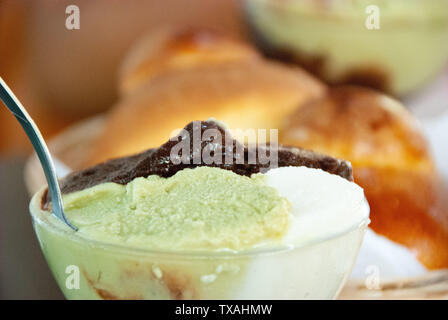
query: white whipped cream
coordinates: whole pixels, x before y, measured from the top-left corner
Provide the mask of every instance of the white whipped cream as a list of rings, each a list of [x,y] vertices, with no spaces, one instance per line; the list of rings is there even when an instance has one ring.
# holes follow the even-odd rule
[[[363,237],[365,225],[368,221],[369,213],[369,208],[362,189],[356,184],[336,175],[330,174],[322,170],[303,167],[283,167],[269,170],[265,175],[267,184],[277,189],[279,193],[290,201],[292,209],[292,219],[290,228],[283,240],[284,244],[297,247],[281,254],[254,256],[248,265],[244,279],[234,291],[236,295],[231,298],[240,299],[245,299],[249,296],[253,299],[289,299],[329,299],[334,297],[341,288],[353,265]],[[271,288],[267,292],[256,290],[261,278]]]
[[[357,227],[361,224],[368,222],[369,208],[362,188],[355,184],[337,175],[331,174],[322,170],[303,167],[282,167],[280,168],[272,169],[265,174],[268,185],[276,188],[282,196],[287,198],[292,206],[292,221],[290,229],[284,238],[284,243],[288,245],[297,245],[318,239],[323,239],[331,237]]]

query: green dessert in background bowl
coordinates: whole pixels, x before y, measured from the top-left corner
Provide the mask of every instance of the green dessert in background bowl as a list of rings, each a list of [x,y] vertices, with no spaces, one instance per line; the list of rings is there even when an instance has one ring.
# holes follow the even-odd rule
[[[343,83],[367,85],[397,95],[404,95],[420,88],[437,75],[446,64],[448,56],[448,0],[338,0],[328,1],[306,0],[246,0],[246,11],[255,39],[262,49],[269,55],[298,63],[317,75],[330,84],[339,84]]]

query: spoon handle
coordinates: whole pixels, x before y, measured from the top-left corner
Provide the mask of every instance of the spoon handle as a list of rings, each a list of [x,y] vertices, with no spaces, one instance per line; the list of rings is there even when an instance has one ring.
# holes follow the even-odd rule
[[[0,98],[6,106],[13,114],[22,126],[34,148],[37,154],[43,168],[49,188],[52,203],[53,213],[61,220],[74,230],[77,230],[67,219],[64,213],[62,198],[57,178],[55,167],[46,144],[39,130],[34,122],[20,102],[0,76]]]

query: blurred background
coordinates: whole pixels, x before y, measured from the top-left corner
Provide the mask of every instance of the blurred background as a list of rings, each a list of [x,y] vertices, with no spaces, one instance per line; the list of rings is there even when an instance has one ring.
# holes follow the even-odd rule
[[[109,109],[117,99],[116,77],[119,63],[133,42],[153,28],[168,25],[178,25],[207,27],[231,34],[240,38],[246,35],[240,3],[232,0],[213,0],[195,1],[185,0],[151,1],[135,0],[126,1],[112,0],[57,1],[51,0],[28,1],[24,0],[0,0],[0,74],[19,98],[39,126],[45,139],[49,139],[71,123]],[[29,198],[23,179],[23,165],[32,148],[14,117],[2,106],[0,110],[0,208],[0,298],[18,299],[23,298],[63,298],[39,250],[28,213]],[[66,30],[66,6],[76,3],[81,13],[81,28],[77,30]]]
[[[298,64],[330,85],[350,83],[366,85],[390,94],[401,100],[422,122],[438,165],[447,176],[448,170],[448,13],[446,0],[413,0],[409,5],[399,1],[315,1],[331,11],[315,11],[315,4],[309,8],[306,0],[301,1],[177,0],[77,0],[35,0],[0,0],[0,75],[9,85],[35,120],[46,139],[51,139],[69,125],[108,110],[118,100],[117,79],[120,63],[134,42],[144,35],[163,26],[204,27],[256,45],[267,56],[289,63]],[[28,213],[29,198],[23,176],[24,165],[31,152],[31,147],[16,120],[4,107],[0,107],[0,299],[59,299],[63,298],[55,283],[38,246]],[[381,31],[353,27],[365,23],[365,9],[371,3],[378,3],[382,9]],[[80,8],[80,30],[68,30],[65,26],[67,17],[66,7],[73,3]],[[361,67],[363,61],[373,61],[368,67]],[[372,19],[370,27],[374,29],[376,25]]]

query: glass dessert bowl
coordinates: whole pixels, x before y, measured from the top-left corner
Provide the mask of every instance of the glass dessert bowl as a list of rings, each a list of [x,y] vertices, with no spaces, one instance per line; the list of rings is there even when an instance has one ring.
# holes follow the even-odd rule
[[[356,0],[318,1],[310,0],[245,0],[246,11],[254,36],[260,47],[269,55],[296,62],[331,84],[356,84],[365,85],[400,96],[405,95],[421,88],[443,70],[448,58],[448,0],[442,0],[384,0],[380,1]]]
[[[43,191],[34,196],[31,203],[31,211],[34,227],[44,254],[59,286],[67,299],[331,299],[336,297],[350,273],[357,256],[365,230],[368,224],[368,218],[339,234],[330,235],[326,238],[312,240],[299,246],[274,249],[265,249],[242,252],[184,252],[147,250],[96,241],[84,238],[66,226],[47,212],[39,209]],[[76,288],[76,280],[72,277],[79,275],[79,289]]]
[[[302,149],[281,147],[276,151],[271,144],[262,151],[271,155],[278,151],[278,165],[272,168],[261,162],[227,163],[216,165],[176,163],[177,155],[171,152],[178,143],[195,134],[195,121],[185,127],[180,140],[171,140],[159,148],[147,150],[137,155],[113,160],[73,173],[60,181],[67,218],[80,229],[74,232],[50,213],[51,203],[44,188],[34,195],[30,208],[34,225],[42,250],[59,285],[67,298],[72,299],[327,299],[335,297],[344,284],[356,259],[369,218],[369,208],[361,188],[353,183],[350,163]],[[224,139],[201,139],[201,153],[212,145],[215,154],[230,155],[239,160],[237,150],[249,151],[236,140],[231,141],[230,150]],[[229,133],[217,121],[198,122],[199,136],[212,129],[224,137]],[[193,148],[185,159],[194,159],[198,150]]]

